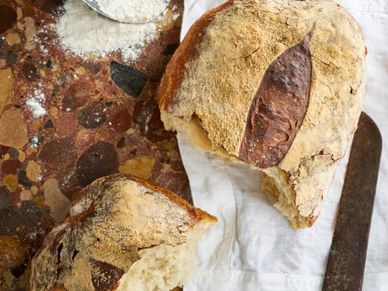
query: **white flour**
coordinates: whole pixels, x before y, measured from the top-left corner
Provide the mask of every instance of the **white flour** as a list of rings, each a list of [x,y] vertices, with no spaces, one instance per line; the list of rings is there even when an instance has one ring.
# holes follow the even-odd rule
[[[45,98],[44,94],[41,89],[42,88],[37,88],[33,90],[32,95],[26,102],[26,104],[29,108],[34,118],[39,118],[45,116],[47,113],[44,107],[43,106],[44,101],[45,103]]]
[[[122,55],[125,60],[132,60],[137,58],[141,53],[145,43],[150,42],[156,38],[157,34],[157,27],[154,23],[140,24],[124,24],[109,20],[99,15],[91,9],[86,6],[81,0],[68,0],[64,6],[66,11],[60,18],[55,28],[59,36],[60,42],[62,46],[80,56],[87,57],[91,54],[99,56],[104,56],[115,51],[121,51]],[[142,13],[146,16],[150,13],[145,9]],[[151,0],[143,0],[144,3]]]
[[[98,3],[101,10],[114,19],[125,22],[134,23],[145,23],[149,22],[154,21],[163,14],[166,9],[168,5],[167,0],[97,0],[96,2]]]
[[[35,135],[31,137],[29,141],[29,146],[33,148],[37,148],[38,147],[40,143],[39,136]]]

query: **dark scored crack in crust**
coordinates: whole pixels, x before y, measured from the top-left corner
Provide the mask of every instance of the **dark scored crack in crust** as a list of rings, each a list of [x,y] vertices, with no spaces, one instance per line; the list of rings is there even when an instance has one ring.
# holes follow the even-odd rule
[[[253,100],[248,114],[244,136],[240,147],[239,158],[248,163],[253,164],[260,168],[265,168],[277,165],[283,158],[289,149],[306,113],[309,98],[311,74],[311,58],[308,45],[312,35],[308,33],[302,43],[288,49],[283,53],[268,67],[262,80],[257,93]]]

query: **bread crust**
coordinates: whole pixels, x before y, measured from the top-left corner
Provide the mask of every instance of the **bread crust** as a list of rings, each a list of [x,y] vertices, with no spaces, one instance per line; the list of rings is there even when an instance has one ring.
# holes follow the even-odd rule
[[[234,0],[229,0],[223,4],[209,11],[196,21],[190,28],[184,39],[170,60],[166,68],[166,70],[161,80],[156,96],[156,100],[157,100],[161,109],[169,110],[169,104],[174,103],[174,97],[176,96],[176,92],[180,86],[187,73],[187,64],[198,55],[198,49],[197,45],[200,44],[203,39],[204,33],[207,27],[211,22],[214,16],[219,12],[234,4]]]
[[[53,229],[47,236],[32,262],[30,281],[31,290],[116,290],[120,285],[121,279],[131,272],[133,265],[141,260],[148,252],[158,252],[158,248],[173,248],[190,243],[192,233],[199,229],[205,230],[216,222],[216,218],[199,209],[195,208],[183,199],[171,192],[142,179],[119,174],[98,179],[76,195],[70,212],[64,223]]]
[[[178,125],[179,121],[190,122],[194,116],[215,152],[221,147],[231,156],[236,157],[264,171],[272,180],[283,197],[283,202],[277,205],[296,228],[311,226],[319,214],[321,203],[327,191],[339,160],[343,158],[349,142],[356,127],[361,110],[361,102],[365,92],[366,77],[365,70],[365,45],[361,30],[353,18],[334,0],[279,1],[271,0],[235,0],[204,15],[192,27],[171,61],[158,91],[158,99],[166,128],[186,132],[186,127]],[[303,73],[305,81],[310,76],[309,88],[304,87],[302,100],[300,108],[290,108],[286,101],[281,111],[276,111],[280,96],[269,96],[261,106],[270,111],[268,115],[278,113],[270,131],[267,123],[264,133],[255,139],[254,133],[246,137],[247,120],[257,127],[260,120],[249,118],[252,102],[271,65],[287,51],[301,43],[310,32],[311,39],[308,45],[311,58],[311,74]],[[275,124],[283,118],[284,124]],[[195,47],[195,54],[188,54]],[[179,78],[175,79],[175,74],[179,74]],[[267,138],[266,144],[260,144]]]
[[[217,222],[217,218],[200,209],[195,207],[186,200],[177,195],[171,191],[165,188],[163,188],[151,182],[138,177],[122,174],[116,174],[101,178],[100,178],[77,193],[72,201],[73,205],[78,203],[87,196],[87,194],[92,188],[96,187],[95,184],[100,184],[102,188],[104,184],[114,183],[120,180],[128,180],[136,182],[145,187],[150,189],[155,192],[160,193],[167,197],[168,199],[187,211],[191,216],[193,220],[198,221],[205,221],[213,224]],[[71,217],[67,219],[72,219]]]

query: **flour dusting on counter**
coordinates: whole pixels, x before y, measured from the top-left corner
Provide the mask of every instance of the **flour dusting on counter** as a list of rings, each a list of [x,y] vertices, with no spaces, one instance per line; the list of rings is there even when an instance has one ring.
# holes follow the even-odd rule
[[[133,60],[139,57],[145,44],[151,42],[157,38],[157,27],[155,23],[139,24],[125,24],[110,20],[100,15],[85,5],[79,0],[69,0],[64,4],[65,13],[60,17],[58,22],[55,27],[58,34],[61,45],[65,48],[80,56],[87,57],[91,54],[99,56],[104,56],[115,51],[120,51],[124,60]],[[147,16],[150,12],[144,9],[143,15]]]
[[[37,119],[38,118],[45,116],[47,113],[44,107],[43,108],[43,104],[45,100],[45,96],[41,88],[38,87],[33,90],[32,95],[26,102],[26,104],[29,108],[31,112],[33,117]]]
[[[119,21],[133,23],[145,23],[149,22],[154,21],[160,17],[166,10],[168,5],[168,1],[164,0],[98,0],[98,3],[102,11],[113,18]],[[144,13],[145,10],[148,13]]]

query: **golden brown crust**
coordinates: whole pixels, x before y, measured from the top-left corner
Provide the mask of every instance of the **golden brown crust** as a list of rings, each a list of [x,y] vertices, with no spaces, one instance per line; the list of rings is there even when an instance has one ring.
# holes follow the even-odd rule
[[[225,3],[209,11],[197,20],[191,27],[179,47],[170,60],[165,72],[160,83],[159,88],[156,95],[156,99],[159,103],[159,107],[168,110],[168,103],[174,102],[174,98],[178,89],[179,89],[187,72],[187,65],[191,60],[195,59],[198,53],[197,49],[197,45],[201,43],[206,29],[211,22],[214,16],[219,12],[234,4],[234,0],[230,0]]]
[[[54,286],[61,286],[67,290],[115,290],[123,280],[133,284],[148,277],[140,272],[140,278],[130,276],[143,264],[146,269],[154,270],[151,262],[144,258],[149,257],[157,262],[159,258],[163,260],[171,267],[175,265],[173,251],[180,251],[185,260],[193,260],[194,249],[186,249],[192,242],[195,247],[197,240],[194,236],[198,230],[203,234],[217,219],[194,207],[171,192],[139,178],[118,174],[98,179],[77,194],[69,215],[63,224],[53,229],[48,235],[32,262],[30,282],[31,290],[50,290]],[[186,270],[189,266],[178,266]],[[170,274],[167,270],[166,277]],[[163,269],[157,272],[163,273]]]
[[[102,177],[94,182],[102,185],[112,183],[120,179],[125,179],[137,182],[145,187],[150,189],[155,192],[161,193],[173,202],[186,210],[192,217],[194,219],[198,221],[202,220],[206,220],[210,223],[216,223],[217,221],[216,217],[213,216],[200,209],[193,206],[186,200],[180,197],[171,191],[165,188],[163,188],[149,181],[133,176],[122,174],[117,174],[106,177]],[[85,195],[85,194],[89,192],[91,188],[95,187],[93,183],[88,186],[76,194],[73,201],[72,200],[73,204],[77,204]]]
[[[275,206],[282,211],[296,228],[310,226],[319,214],[321,204],[335,171],[336,164],[342,158],[357,123],[365,90],[365,44],[359,27],[352,17],[333,0],[280,1],[272,0],[235,0],[232,5],[221,7],[205,15],[195,24],[173,58],[158,93],[162,117],[166,128],[189,134],[192,127],[193,117],[197,115],[198,125],[206,136],[209,151],[216,151],[221,148],[228,154],[239,158],[258,167],[271,177],[281,195]],[[309,33],[311,38],[308,44],[309,52],[296,56],[301,59],[296,65],[305,64],[310,58],[311,68],[290,68],[290,75],[284,77],[281,83],[293,86],[296,79],[295,93],[288,88],[273,95],[274,86],[269,85],[265,88],[267,96],[252,109],[252,101],[257,93],[259,84],[265,85],[265,77],[274,62],[280,59],[294,47],[298,47]],[[300,75],[306,84],[298,84],[298,78],[289,78],[293,71]],[[286,99],[294,99],[294,95],[302,95],[292,107]],[[189,51],[197,46],[196,55],[192,56],[184,52]],[[279,66],[278,70],[288,71],[287,66]],[[259,109],[256,115],[248,116],[254,109]],[[249,135],[244,137],[246,130],[251,124]],[[181,73],[178,79],[172,78],[176,72]],[[274,73],[275,78],[282,74]],[[201,35],[197,39],[194,34]]]
[[[159,187],[158,185],[154,184],[151,182],[135,177],[131,177],[133,180],[156,192],[161,193],[170,199],[170,200],[186,210],[187,212],[191,214],[193,218],[195,218],[199,221],[204,220],[208,222],[213,224],[217,222],[217,218],[198,208],[196,208],[192,205],[186,200],[180,197],[174,193],[167,189]]]
[[[281,55],[269,66],[261,84],[258,84],[258,92],[253,100],[248,114],[244,136],[241,143],[239,158],[244,161],[262,168],[275,166],[281,161],[288,150],[303,120],[307,107],[310,88],[311,66],[310,53],[308,47],[308,43],[311,37],[309,33],[301,43],[287,50]],[[161,82],[157,95],[157,99],[162,110],[171,111],[170,105],[180,101],[176,99],[177,93],[187,73],[188,66],[192,60],[198,57],[198,46],[202,41],[207,28],[217,14],[232,5],[234,1],[229,1],[208,12],[193,24],[182,43],[171,59]]]

